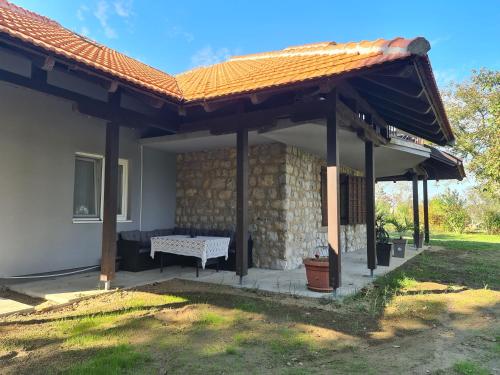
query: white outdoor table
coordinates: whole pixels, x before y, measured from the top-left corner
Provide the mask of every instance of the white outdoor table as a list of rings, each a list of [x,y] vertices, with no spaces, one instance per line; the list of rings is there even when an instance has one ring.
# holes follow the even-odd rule
[[[216,258],[224,256],[227,261],[228,255],[228,250],[230,241],[229,237],[198,236],[193,238],[185,235],[172,235],[168,236],[151,237],[151,257],[154,258],[155,252],[161,252],[193,257],[199,258],[202,268],[204,269],[208,259],[212,258]],[[197,277],[198,275],[198,266],[197,268]]]

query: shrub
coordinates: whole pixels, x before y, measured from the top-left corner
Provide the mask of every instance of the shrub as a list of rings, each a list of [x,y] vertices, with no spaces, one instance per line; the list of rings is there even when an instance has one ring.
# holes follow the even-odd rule
[[[485,211],[483,219],[484,221],[484,226],[486,230],[489,234],[500,234],[500,212],[496,211],[488,210],[489,211]]]

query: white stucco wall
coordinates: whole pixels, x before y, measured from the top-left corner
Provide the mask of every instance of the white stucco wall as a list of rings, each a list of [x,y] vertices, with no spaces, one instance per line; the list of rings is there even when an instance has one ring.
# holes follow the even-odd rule
[[[105,144],[105,122],[82,115],[72,110],[72,103],[0,82],[0,277],[52,271],[99,264],[102,223],[72,223],[74,177],[74,158],[76,151],[103,155]],[[175,210],[175,159],[173,155],[147,152],[142,164],[147,172],[142,184],[142,190],[147,197],[146,206],[140,218],[141,200],[141,153],[135,130],[122,128],[120,136],[120,157],[129,160],[129,222],[119,223],[118,230],[139,229],[140,219],[149,229],[173,226]]]

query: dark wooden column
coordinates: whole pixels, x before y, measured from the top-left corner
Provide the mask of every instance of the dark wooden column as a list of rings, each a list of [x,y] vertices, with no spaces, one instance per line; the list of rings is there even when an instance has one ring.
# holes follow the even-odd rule
[[[105,287],[109,289],[110,281],[115,277],[116,241],[117,206],[118,192],[118,167],[119,145],[119,125],[115,123],[108,123],[106,130],[106,139],[104,169],[104,189],[103,212],[102,239],[101,272],[100,280],[105,282]]]
[[[339,156],[338,133],[337,115],[336,111],[337,105],[337,93],[335,89],[330,94],[328,99],[331,103],[331,108],[327,117],[327,205],[328,227],[329,268],[330,286],[335,290],[341,286],[341,261],[340,238],[340,199],[339,176]]]
[[[375,221],[375,187],[374,164],[374,155],[373,142],[367,141],[365,143],[365,181],[366,185],[365,192],[366,195],[365,199],[366,203],[366,222],[367,244],[367,267],[371,270],[371,274],[373,275],[373,271],[376,267],[376,244]]]
[[[427,177],[423,177],[423,202],[424,224],[424,238],[425,244],[429,244],[430,238],[429,223],[429,219],[428,198],[428,184]]]
[[[417,249],[417,245],[419,240],[419,229],[420,225],[419,218],[418,195],[418,176],[415,172],[415,174],[413,174],[412,184],[413,196],[413,208],[414,230],[414,236],[413,234],[414,241],[414,245]]]
[[[242,283],[242,279],[248,272],[248,168],[248,129],[240,129],[237,133],[237,211],[236,256],[236,274],[240,276],[240,284]]]

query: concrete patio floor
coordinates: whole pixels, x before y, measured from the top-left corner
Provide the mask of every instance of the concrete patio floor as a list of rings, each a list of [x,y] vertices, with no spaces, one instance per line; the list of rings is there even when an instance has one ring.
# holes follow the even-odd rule
[[[196,278],[195,269],[188,267],[172,266],[165,268],[162,274],[159,269],[150,270],[136,273],[123,271],[117,272],[116,278],[112,284],[113,288],[127,289],[177,278],[187,280],[232,286],[239,288],[247,288],[292,295],[316,298],[328,298],[334,295],[309,291],[306,287],[306,277],[304,268],[284,271],[255,268],[249,269],[249,273],[243,280],[243,284],[239,285],[239,279],[234,272],[226,271],[216,272],[212,269],[200,270],[200,277]],[[54,304],[65,304],[72,303],[85,298],[105,293],[99,282],[99,271],[68,276],[32,281],[16,282],[7,286],[10,290],[33,297],[43,298]],[[342,286],[337,292],[336,297],[344,297],[355,293],[373,281],[366,266],[366,253],[362,251],[357,251],[342,254]],[[378,266],[373,276],[381,276],[396,268],[423,251],[411,247],[406,249],[406,258],[391,257],[390,267]],[[0,299],[0,316],[10,313],[30,312],[35,307],[10,300]]]

